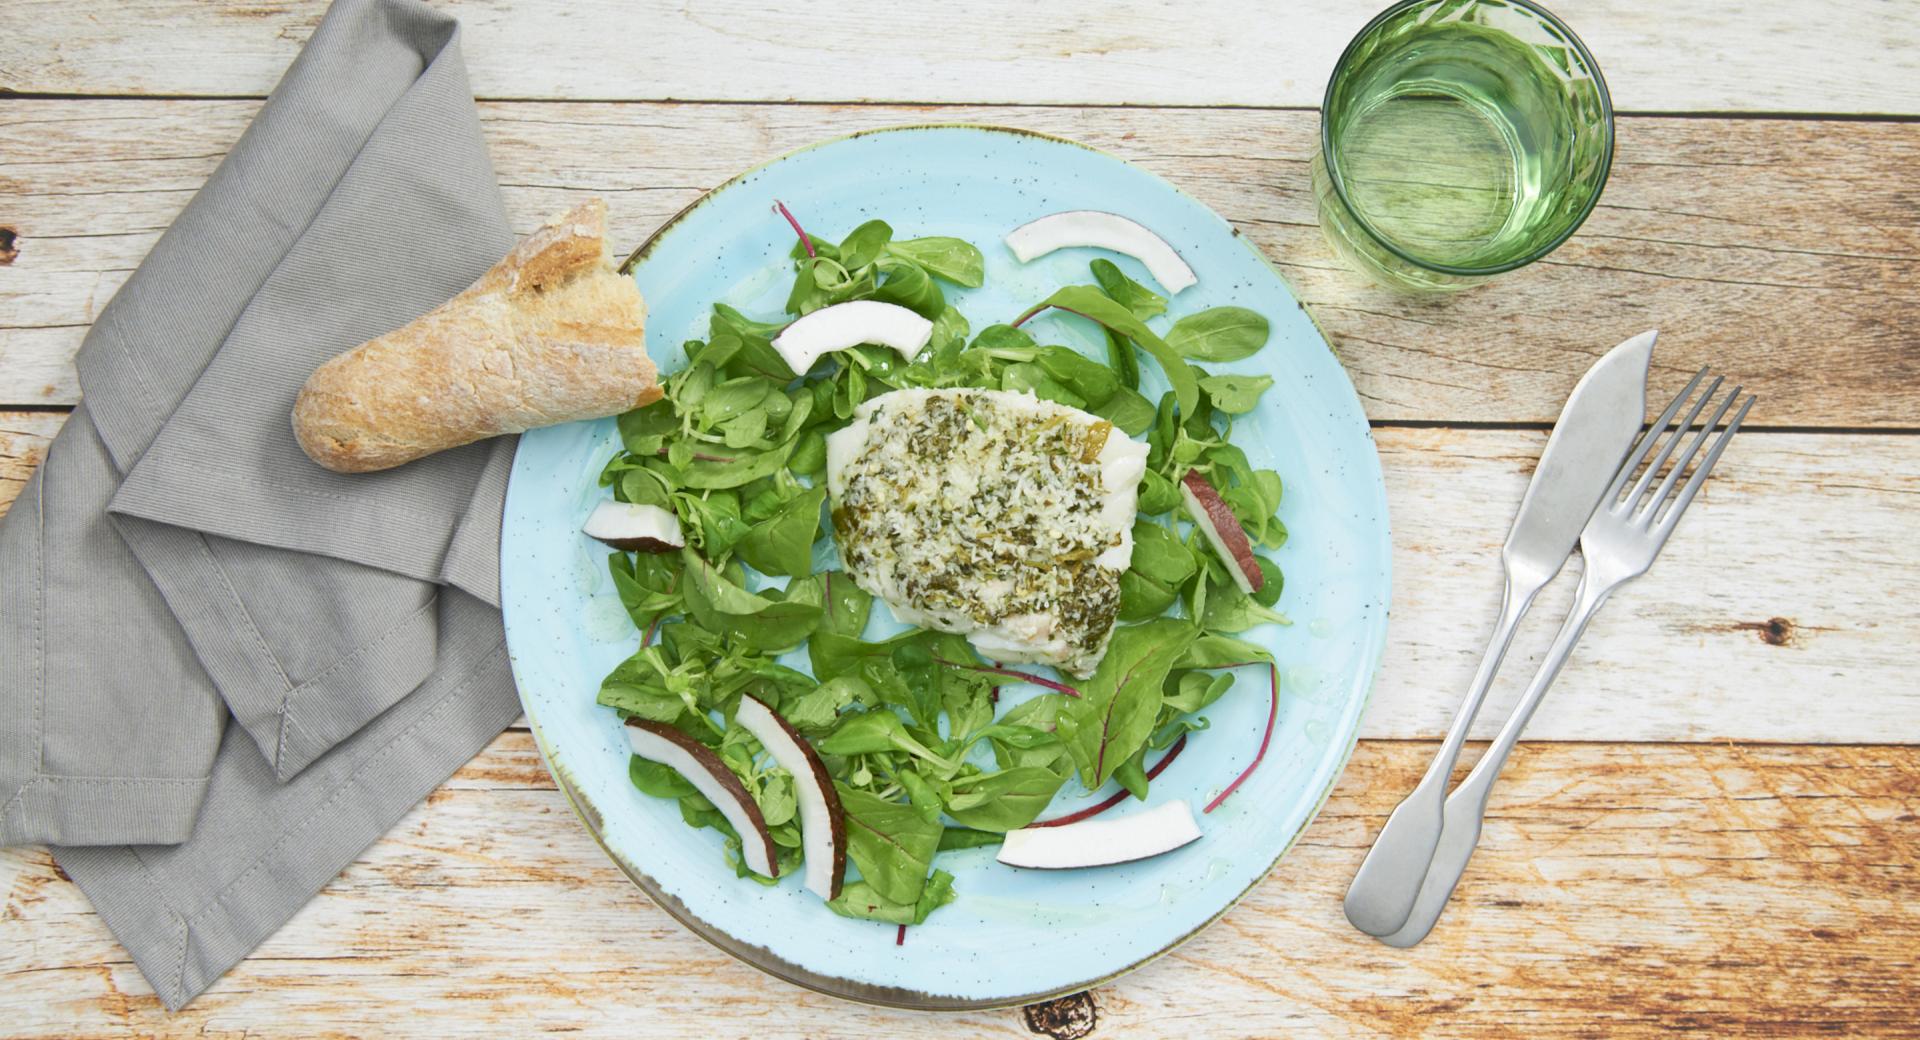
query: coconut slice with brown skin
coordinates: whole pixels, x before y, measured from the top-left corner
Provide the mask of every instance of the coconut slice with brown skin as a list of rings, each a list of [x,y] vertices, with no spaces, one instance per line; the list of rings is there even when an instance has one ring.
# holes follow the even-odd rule
[[[775,761],[793,776],[801,820],[802,841],[805,854],[805,886],[827,901],[838,897],[845,871],[847,849],[844,812],[831,778],[818,754],[775,710],[751,695],[743,695],[734,719],[760,742]]]
[[[635,755],[673,768],[715,805],[742,839],[742,859],[749,870],[767,877],[778,877],[778,866],[774,845],[761,811],[742,782],[711,749],[671,726],[631,717],[627,721],[629,743]]]
[[[1236,585],[1250,596],[1264,585],[1264,577],[1244,529],[1229,507],[1214,488],[1198,472],[1189,470],[1182,479],[1180,489],[1188,513],[1224,563]]]
[[[619,502],[610,499],[600,502],[589,516],[583,528],[583,533],[612,547],[624,550],[657,553],[677,552],[684,546],[684,537],[678,520],[672,512],[658,506]]]
[[[1036,869],[1065,869],[1111,865],[1135,861],[1170,852],[1202,837],[1187,801],[1174,800],[1153,808],[1117,818],[1091,819],[1063,826],[1024,828],[1008,832],[997,857],[1002,864]]]

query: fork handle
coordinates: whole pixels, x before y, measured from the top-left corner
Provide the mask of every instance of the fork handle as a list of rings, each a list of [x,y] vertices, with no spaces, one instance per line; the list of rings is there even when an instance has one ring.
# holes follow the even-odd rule
[[[1595,579],[1591,568],[1582,575],[1573,606],[1521,700],[1492,743],[1465,779],[1444,802],[1442,831],[1425,876],[1414,895],[1412,908],[1403,926],[1380,939],[1396,947],[1409,947],[1423,940],[1436,923],[1475,851],[1493,784],[1532,715],[1559,674],[1591,620],[1622,580]]]
[[[1441,746],[1418,785],[1391,814],[1354,877],[1343,903],[1346,916],[1357,929],[1379,937],[1401,928],[1413,910],[1416,895],[1442,833],[1443,804],[1453,765],[1520,621],[1543,583],[1530,574],[1519,575],[1509,566],[1502,609],[1481,664]]]

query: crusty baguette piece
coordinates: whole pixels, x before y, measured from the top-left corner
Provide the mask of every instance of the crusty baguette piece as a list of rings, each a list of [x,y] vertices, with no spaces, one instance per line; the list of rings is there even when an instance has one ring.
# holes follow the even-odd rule
[[[293,408],[293,427],[300,445],[317,464],[342,473],[378,471],[480,439],[570,421],[616,414],[655,401],[663,394],[644,346],[645,304],[632,278],[614,273],[604,242],[606,204],[595,197],[533,232],[464,292],[415,321],[326,362],[309,377]]]

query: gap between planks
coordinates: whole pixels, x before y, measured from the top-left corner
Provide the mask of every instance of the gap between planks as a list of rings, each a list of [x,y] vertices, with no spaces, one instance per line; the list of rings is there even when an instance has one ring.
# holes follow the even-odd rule
[[[1425,746],[1363,740],[1314,824],[1238,907],[1169,956],[1092,994],[1099,1021],[1089,1040],[1158,1036],[1216,1040],[1254,1035],[1552,1037],[1750,1034],[1912,1036],[1912,1008],[1920,1003],[1920,748],[1637,744],[1522,744],[1495,791],[1480,849],[1434,936],[1413,951],[1390,950],[1350,929],[1340,915],[1339,896],[1387,812],[1426,765]],[[866,1007],[802,991],[733,961],[677,925],[625,879],[570,814],[526,733],[503,735],[373,845],[247,960],[184,1010],[168,1016],[74,887],[61,878],[43,849],[0,850],[0,996],[11,1036],[193,1036],[283,1029],[295,1019],[306,1034],[493,1035],[535,1027],[644,1040],[702,1032],[761,1037],[889,1038],[938,1029],[943,1036],[1031,1037],[1018,1010],[934,1016]],[[892,952],[892,928],[874,927],[875,948]]]
[[[1340,354],[1371,418],[1384,423],[1549,424],[1577,376],[1613,341],[1655,325],[1664,332],[1656,364],[1680,372],[1711,362],[1762,395],[1755,426],[1913,430],[1920,415],[1920,361],[1910,329],[1920,326],[1920,217],[1898,189],[1920,158],[1920,124],[1624,120],[1613,180],[1600,207],[1577,236],[1548,259],[1472,292],[1441,298],[1403,296],[1366,285],[1335,261],[1318,232],[1306,160],[1316,148],[1313,114],[1225,111],[543,104],[483,104],[482,120],[513,224],[524,231],[590,192],[610,197],[615,241],[635,243],[706,188],[763,159],[834,133],[917,120],[1012,121],[1109,150],[1175,182],[1226,216],[1277,265]],[[0,399],[58,406],[78,399],[70,360],[88,325],[258,108],[251,102],[0,102],[0,222],[17,230],[17,259],[0,269]]]

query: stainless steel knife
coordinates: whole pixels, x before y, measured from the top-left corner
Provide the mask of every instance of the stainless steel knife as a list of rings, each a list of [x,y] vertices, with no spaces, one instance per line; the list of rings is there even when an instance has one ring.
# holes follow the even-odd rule
[[[1574,388],[1548,440],[1501,554],[1506,578],[1502,607],[1482,662],[1436,756],[1417,787],[1393,812],[1356,874],[1343,903],[1346,916],[1357,929],[1381,937],[1398,931],[1410,916],[1442,832],[1445,795],[1452,768],[1519,623],[1539,590],[1560,572],[1639,432],[1644,418],[1646,378],[1657,331],[1648,331],[1618,344],[1591,367]]]

